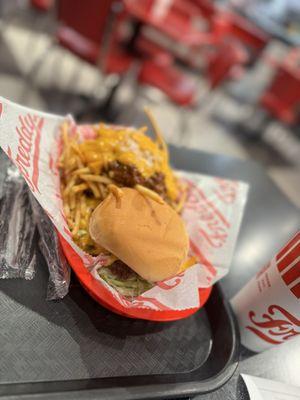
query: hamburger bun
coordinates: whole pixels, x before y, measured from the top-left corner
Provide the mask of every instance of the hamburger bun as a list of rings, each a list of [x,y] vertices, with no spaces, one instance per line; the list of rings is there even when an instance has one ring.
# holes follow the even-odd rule
[[[149,197],[145,196],[135,189],[127,188],[122,188],[123,195],[118,199],[112,192],[107,197],[94,211],[90,219],[89,230],[92,239],[99,245],[111,252],[144,279],[151,282],[156,282],[170,278],[180,273],[182,263],[186,260],[189,248],[189,239],[183,221],[173,208],[165,203],[161,204]]]

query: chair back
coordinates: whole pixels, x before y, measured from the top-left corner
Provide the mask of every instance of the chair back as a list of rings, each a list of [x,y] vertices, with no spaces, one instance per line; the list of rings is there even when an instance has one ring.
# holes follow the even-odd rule
[[[268,111],[275,117],[282,121],[282,122],[290,124],[295,122],[298,117],[298,114],[300,102],[300,77],[292,73],[294,72],[288,68],[283,67],[279,67],[270,85],[263,94],[260,99],[259,104]]]
[[[270,39],[269,35],[250,21],[242,16],[234,13],[230,13],[228,17],[230,21],[230,33],[233,37],[237,39],[249,48],[254,57],[255,56],[259,55],[264,48],[266,46]]]
[[[57,16],[59,21],[65,26],[73,30],[85,38],[99,45],[102,42],[105,31],[107,21],[110,15],[112,5],[115,0],[57,0]]]
[[[217,46],[214,53],[209,59],[206,71],[206,77],[209,83],[211,90],[221,85],[226,80],[232,78],[232,72],[235,68],[243,66],[247,62],[248,58],[247,51],[239,43],[232,41],[226,41]]]

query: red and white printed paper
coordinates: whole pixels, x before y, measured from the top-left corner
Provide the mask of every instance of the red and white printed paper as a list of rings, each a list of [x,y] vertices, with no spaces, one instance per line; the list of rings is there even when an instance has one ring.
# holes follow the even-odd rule
[[[288,242],[278,253],[256,276],[251,279],[231,301],[232,305],[237,317],[241,333],[241,341],[245,346],[254,351],[262,351],[271,347],[285,342],[300,334],[300,232],[298,232],[293,239]]]
[[[228,272],[240,225],[247,196],[248,185],[242,182],[232,181],[192,173],[180,172],[181,177],[188,182],[188,197],[184,208],[183,215],[191,240],[191,253],[197,256],[199,263],[181,274],[167,281],[160,283],[153,288],[137,298],[130,301],[120,295],[103,281],[97,274],[97,270],[103,261],[103,256],[95,258],[85,253],[72,241],[70,232],[63,213],[62,202],[59,186],[59,175],[57,167],[59,128],[61,124],[67,117],[48,114],[18,105],[0,97],[0,145],[6,153],[19,169],[27,182],[33,194],[47,213],[58,231],[77,253],[95,278],[105,285],[119,302],[127,307],[134,308],[146,307],[155,310],[171,309],[176,310],[183,310],[200,306],[198,288],[211,286]],[[87,137],[91,130],[87,126],[80,128],[82,136]]]

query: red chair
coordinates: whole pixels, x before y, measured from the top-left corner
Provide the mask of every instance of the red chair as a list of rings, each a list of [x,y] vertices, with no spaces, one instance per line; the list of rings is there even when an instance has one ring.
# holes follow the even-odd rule
[[[131,17],[141,25],[146,25],[150,26],[172,40],[177,42],[184,46],[190,47],[202,44],[206,44],[210,37],[207,33],[199,30],[193,23],[194,17],[202,15],[200,14],[192,3],[181,0],[173,0],[163,15],[156,15],[155,8],[156,0],[143,0],[139,1],[133,0],[124,0],[125,9],[129,16]]]
[[[211,90],[214,89],[224,83],[226,80],[239,78],[243,72],[243,66],[247,63],[248,59],[248,55],[246,50],[238,42],[230,41],[225,41],[219,45],[216,49],[214,54],[210,58],[207,65],[206,72],[206,78],[209,84]]]
[[[180,106],[179,113],[179,129],[182,134],[187,130],[188,117],[189,113],[185,112],[187,107],[191,112],[191,107],[196,106],[196,99],[197,89],[196,82],[189,77],[174,66],[172,57],[161,54],[154,59],[145,60],[142,64],[138,76],[138,83],[141,85],[153,87],[161,91],[171,102],[175,103],[175,105]]]
[[[270,36],[265,32],[247,19],[240,15],[232,12],[222,10],[222,9],[214,4],[212,0],[188,0],[198,7],[199,11],[206,20],[209,26],[209,31],[211,35],[211,43],[216,44],[225,39],[225,38],[237,40],[246,46],[250,52],[252,61],[255,60],[270,40]]]
[[[122,34],[119,30],[122,19],[125,15],[122,11],[122,4],[120,0],[57,0],[56,4],[57,16],[59,23],[54,42],[47,47],[37,60],[25,80],[34,86],[34,78],[46,56],[53,47],[53,44],[58,44],[67,49],[80,58],[98,67],[104,75],[115,74],[120,77],[111,88],[105,100],[102,104],[89,104],[85,108],[87,112],[93,111],[93,114],[104,113],[106,118],[114,118],[111,108],[117,90],[121,83],[122,76],[130,70],[132,64],[133,58],[120,44]],[[78,112],[78,119],[86,113]],[[91,98],[86,100],[93,101]]]
[[[240,42],[243,46],[247,48],[249,53],[248,61],[255,61],[269,41],[269,36],[264,32],[242,16],[232,13],[220,11],[212,16],[210,20],[210,28],[212,37],[211,42],[217,44],[225,40],[232,40]]]
[[[258,105],[266,110],[274,117],[287,124],[294,124],[299,118],[300,92],[300,79],[299,75],[295,74],[293,70],[287,67],[281,66],[278,69],[270,85],[261,97],[258,103]]]
[[[132,63],[132,58],[119,44],[118,30],[119,16],[114,17],[112,12],[113,6],[121,2],[113,0],[85,0],[84,2],[80,0],[57,0],[56,5],[59,26],[56,32],[55,38],[55,42],[50,44],[44,51],[36,61],[27,78],[32,81],[32,79],[37,73],[41,64],[50,50],[57,43],[85,61],[98,66],[106,74],[122,74],[128,71]],[[113,35],[107,36],[113,30]]]
[[[103,46],[104,28],[104,23],[111,6],[112,1],[101,1],[102,13],[97,13],[99,6],[99,0],[89,0],[84,2],[84,8],[82,1],[79,0],[60,0],[58,4],[58,17],[61,23],[57,36],[60,44],[87,61],[96,64],[99,58],[99,44]],[[135,47],[135,55],[141,63],[137,79],[138,83],[158,88],[163,92],[174,102],[179,105],[188,105],[192,104],[195,94],[195,86],[193,82],[177,69],[172,66],[173,58],[169,53],[158,45],[141,36],[136,42]],[[101,62],[102,70],[106,73],[116,73],[121,74],[127,71],[131,64],[133,57],[132,53],[129,55],[120,45],[121,38],[116,29],[109,45],[105,59],[105,63]],[[70,1],[72,2],[72,7],[70,7]],[[92,19],[93,24],[89,23]]]
[[[128,71],[132,62],[132,57],[120,46],[119,42],[117,25],[119,21],[117,16],[112,22],[112,7],[120,2],[110,0],[84,0],[59,0],[57,4],[57,14],[60,25],[57,31],[57,39],[59,44],[86,61],[99,66],[105,74],[122,74]],[[108,25],[110,29],[114,33],[105,43]]]
[[[171,101],[180,106],[191,106],[194,104],[196,95],[196,83],[183,73],[173,66],[168,58],[160,58],[162,59],[151,60],[147,60],[142,63],[138,78],[138,82],[143,85],[154,87],[163,92]]]
[[[270,36],[265,32],[250,21],[242,16],[234,13],[229,13],[223,17],[228,20],[229,25],[228,34],[232,36],[238,40],[246,46],[251,51],[252,58],[256,58],[262,51],[270,40]]]

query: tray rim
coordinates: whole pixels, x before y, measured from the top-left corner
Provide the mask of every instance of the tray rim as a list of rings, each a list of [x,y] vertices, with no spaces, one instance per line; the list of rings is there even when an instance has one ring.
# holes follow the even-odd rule
[[[240,338],[237,323],[229,302],[224,296],[221,286],[218,282],[214,287],[213,293],[217,291],[220,297],[227,316],[232,338],[232,342],[230,353],[224,366],[216,375],[202,380],[198,380],[192,376],[190,380],[171,382],[144,383],[139,381],[146,379],[151,380],[169,378],[167,377],[195,375],[199,371],[203,364],[194,370],[187,372],[181,372],[172,374],[154,375],[145,375],[97,378],[56,381],[41,381],[21,383],[0,383],[0,398],[15,399],[24,399],[33,398],[37,400],[55,399],[90,400],[94,399],[127,400],[139,399],[140,400],[145,400],[191,396],[211,392],[223,386],[232,376],[238,367],[239,357]],[[61,384],[71,385],[75,383],[86,385],[81,389],[67,389],[49,390],[49,386],[53,386]],[[109,385],[102,387],[92,387],[91,383],[102,381]],[[36,388],[41,387],[40,390],[27,391],[22,393],[22,390],[31,386]],[[9,392],[10,387],[14,387],[18,391]],[[43,385],[48,386],[48,391],[42,389]],[[112,384],[114,380],[116,380],[114,387]],[[138,380],[138,385],[133,382]],[[8,391],[4,393],[6,387]]]

